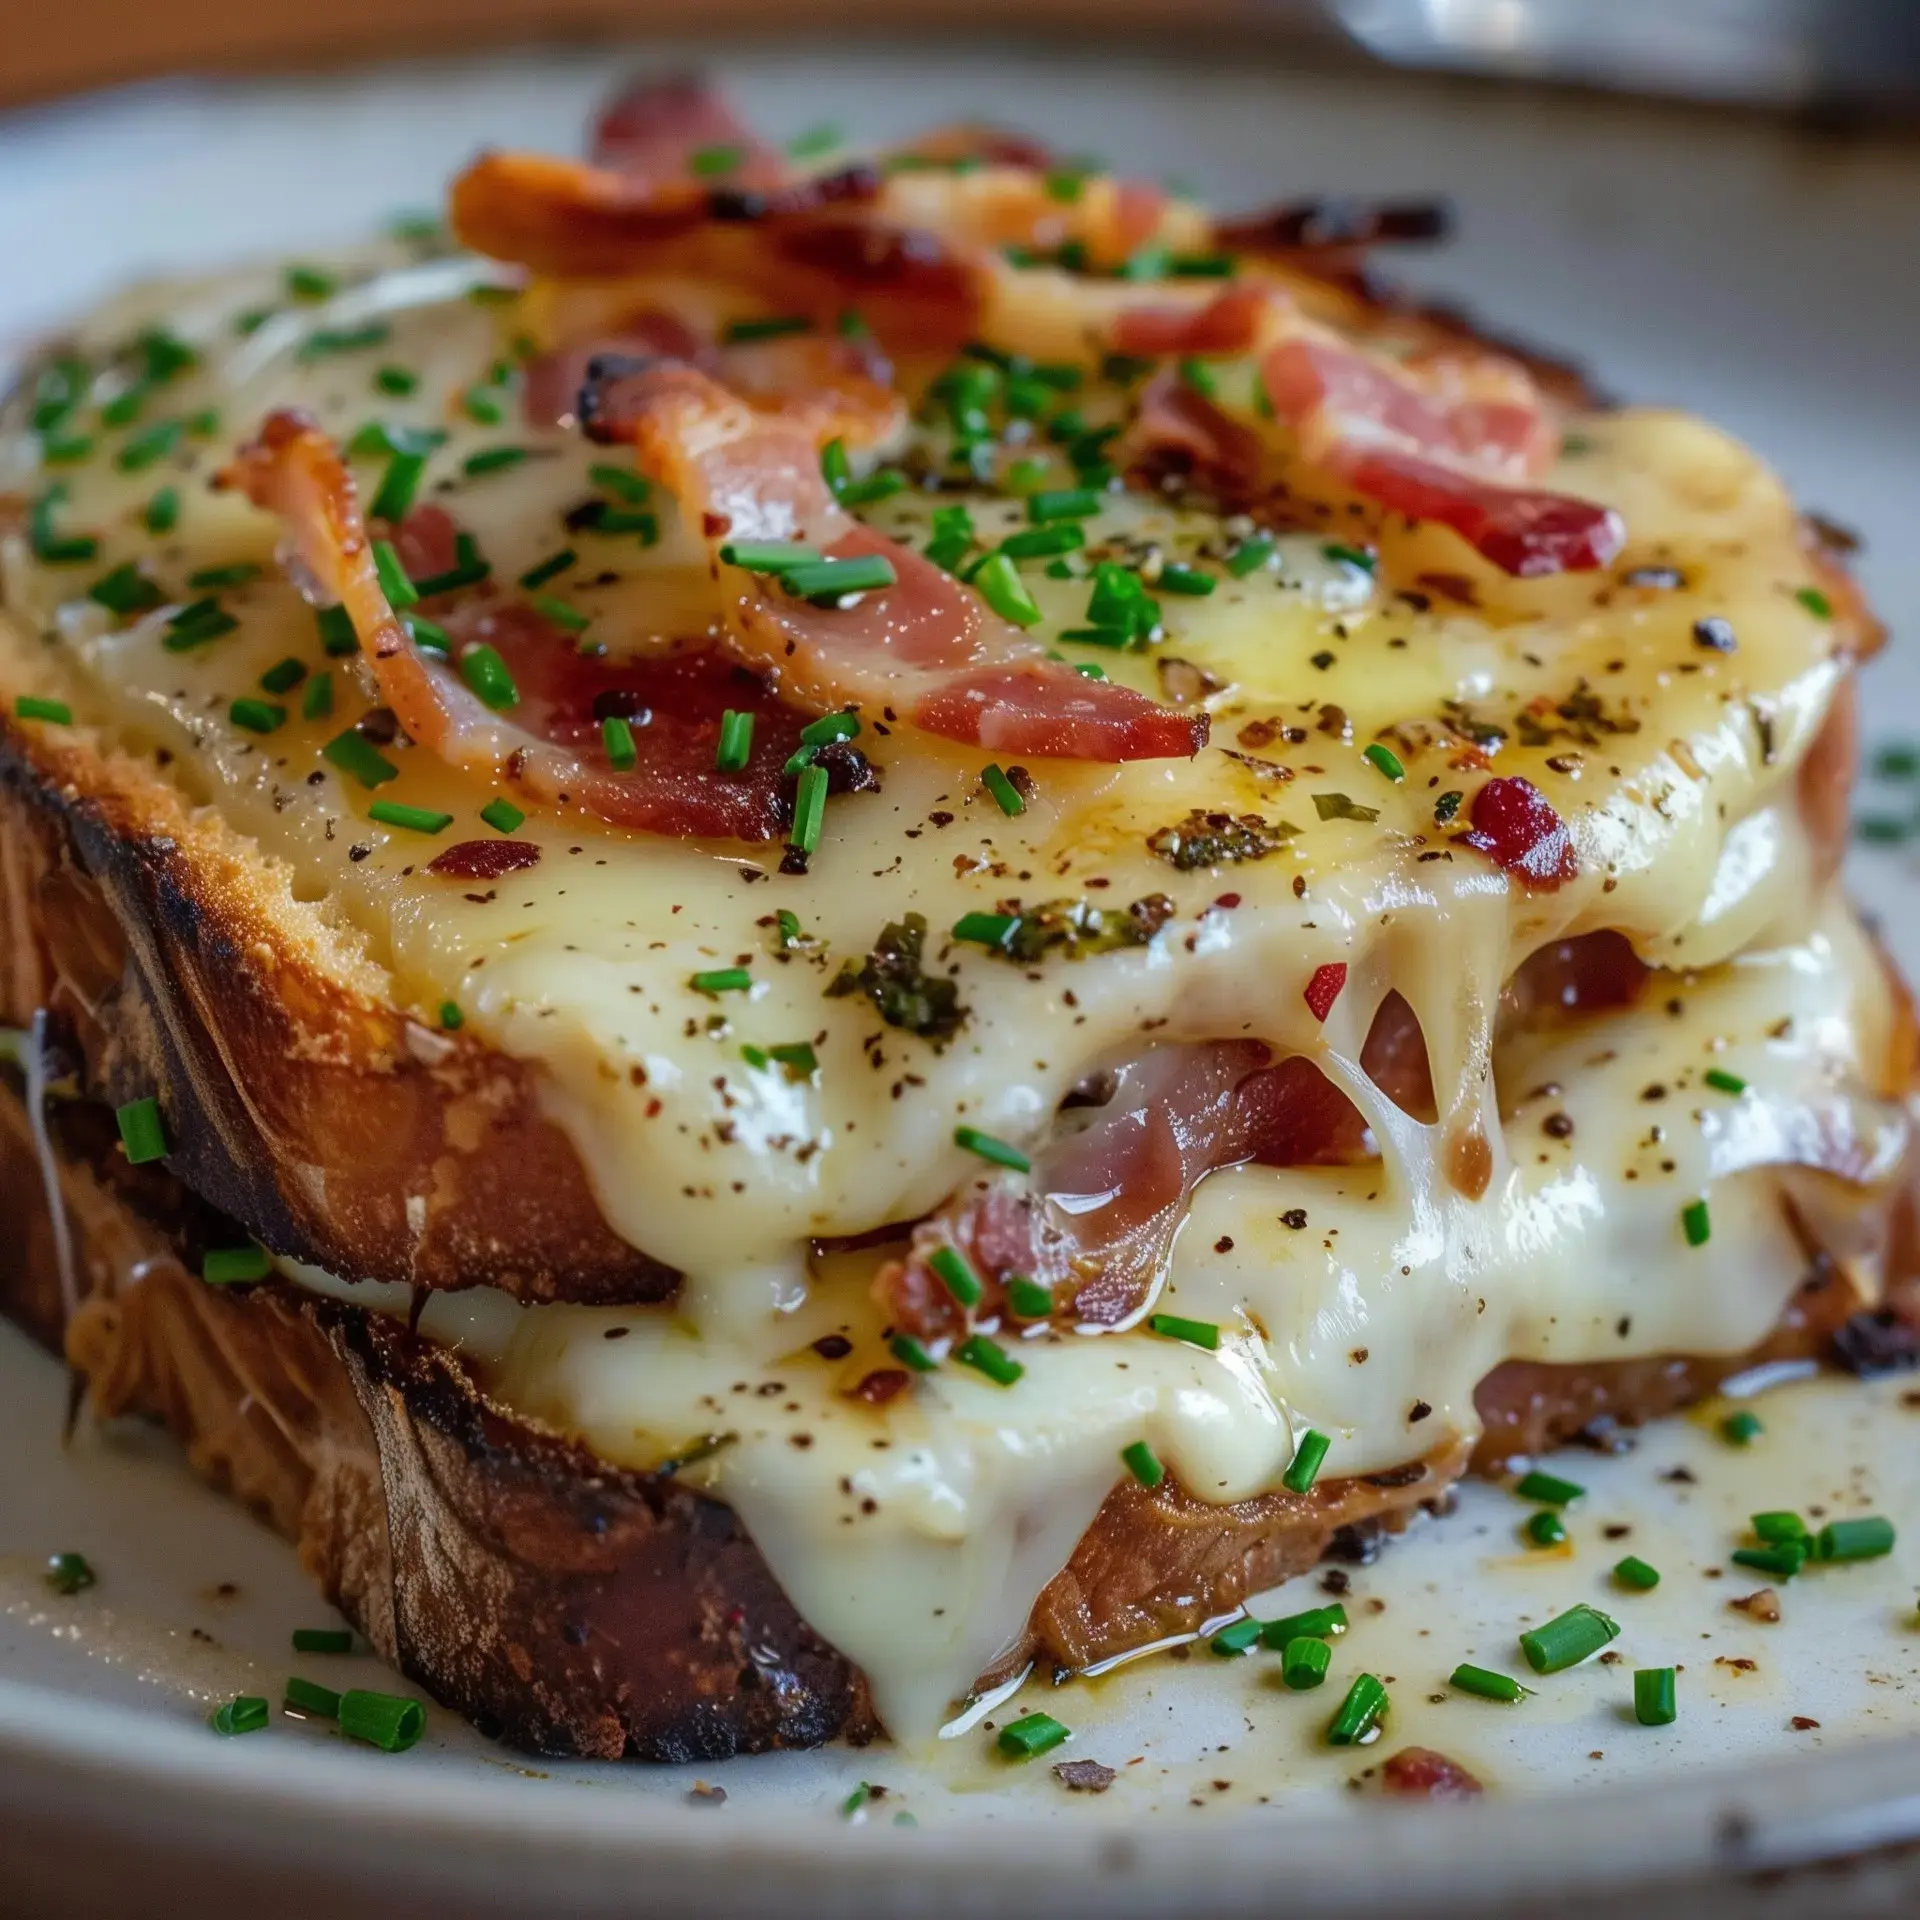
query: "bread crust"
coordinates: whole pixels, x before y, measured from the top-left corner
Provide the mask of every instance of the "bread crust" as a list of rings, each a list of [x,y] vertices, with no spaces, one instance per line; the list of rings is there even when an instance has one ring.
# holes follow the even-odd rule
[[[286,875],[210,810],[193,810],[149,765],[95,748],[85,733],[34,738],[0,718],[0,1024],[23,1026],[45,1005],[68,1025],[89,1092],[111,1104],[157,1095],[166,1122],[170,1167],[196,1193],[278,1252],[339,1273],[429,1288],[497,1287],[524,1299],[626,1304],[670,1297],[679,1276],[612,1233],[569,1138],[540,1108],[536,1069],[467,1035],[438,1033],[397,1009],[358,944],[293,897]]]

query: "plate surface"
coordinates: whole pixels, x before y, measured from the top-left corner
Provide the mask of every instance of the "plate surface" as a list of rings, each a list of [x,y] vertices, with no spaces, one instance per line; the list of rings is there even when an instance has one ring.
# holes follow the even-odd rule
[[[1163,1657],[1043,1700],[1120,1779],[1105,1796],[1068,1795],[1044,1766],[1000,1767],[979,1726],[918,1757],[883,1748],[732,1763],[705,1771],[522,1763],[436,1710],[421,1748],[389,1760],[288,1720],[249,1740],[218,1742],[201,1725],[209,1702],[246,1690],[276,1696],[288,1671],[382,1685],[370,1660],[291,1660],[288,1630],[325,1619],[285,1546],[191,1479],[169,1446],[144,1431],[83,1432],[62,1449],[60,1370],[4,1328],[0,1337],[0,1889],[83,1912],[176,1912],[217,1873],[224,1899],[270,1898],[274,1913],[618,1911],[1103,1914],[1265,1912],[1281,1883],[1299,1911],[1540,1911],[1545,1887],[1582,1913],[1630,1896],[1646,1912],[1789,1908],[1805,1884],[1750,1875],[1827,1856],[1893,1848],[1819,1884],[1831,1912],[1879,1911],[1920,1886],[1898,1849],[1920,1839],[1919,1381],[1797,1383],[1765,1394],[1761,1443],[1732,1450],[1707,1415],[1653,1429],[1624,1457],[1568,1456],[1560,1468],[1588,1486],[1571,1557],[1523,1552],[1510,1495],[1473,1486],[1456,1514],[1355,1569],[1336,1669],[1391,1677],[1394,1745],[1436,1745],[1489,1782],[1484,1805],[1384,1814],[1361,1785],[1373,1759],[1319,1743],[1332,1695],[1286,1695],[1262,1662]],[[881,42],[718,57],[752,117],[778,132],[833,118],[876,138],[983,112],[1233,203],[1315,192],[1448,192],[1460,205],[1462,238],[1418,270],[1423,284],[1468,296],[1491,323],[1578,352],[1618,394],[1683,401],[1757,443],[1812,503],[1864,533],[1868,588],[1897,629],[1920,608],[1920,359],[1912,351],[1920,151],[1793,134],[1759,121],[1440,85],[1005,48],[905,50]],[[452,167],[487,140],[567,149],[619,60],[547,55],[290,82],[155,86],[0,121],[0,258],[34,265],[0,284],[0,339],[24,339],[129,277],[352,235],[401,206],[431,204]],[[1728,1605],[1758,1582],[1725,1562],[1748,1512],[1772,1506],[1889,1512],[1903,1531],[1893,1558],[1796,1582],[1774,1626]],[[1444,1693],[1456,1660],[1512,1667],[1515,1631],[1585,1597],[1622,1618],[1621,1661],[1559,1676],[1512,1712]],[[1855,882],[1910,967],[1920,967],[1920,873],[1897,851],[1863,858]],[[1920,657],[1896,648],[1870,672],[1869,741],[1920,728]],[[1632,1723],[1632,1665],[1681,1664],[1681,1721],[1657,1732]],[[102,1575],[86,1595],[56,1599],[39,1576],[48,1553],[82,1550]],[[1614,1594],[1604,1569],[1632,1550],[1666,1573],[1651,1597]],[[863,1780],[888,1789],[849,1819],[841,1807]],[[1864,805],[1906,810],[1916,796],[1884,788]],[[1288,1609],[1320,1598],[1309,1579],[1287,1590]]]

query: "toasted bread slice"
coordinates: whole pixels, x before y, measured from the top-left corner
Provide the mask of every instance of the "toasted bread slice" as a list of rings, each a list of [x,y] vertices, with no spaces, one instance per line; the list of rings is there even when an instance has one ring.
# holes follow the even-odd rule
[[[0,1188],[20,1200],[0,1249],[0,1310],[67,1352],[99,1417],[155,1416],[181,1440],[197,1473],[238,1497],[294,1543],[319,1586],[391,1663],[489,1733],[537,1754],[681,1761],[871,1737],[879,1731],[864,1677],[802,1621],[731,1509],[672,1477],[624,1471],[492,1404],[456,1357],[395,1321],[277,1284],[222,1292],[193,1277],[186,1262],[222,1225],[164,1172],[125,1166],[106,1110],[78,1100],[54,1112],[59,1189],[75,1238],[83,1305],[65,1322],[58,1257],[26,1111],[16,1085],[0,1080]],[[1072,1671],[1199,1626],[1325,1558],[1369,1559],[1379,1539],[1441,1501],[1467,1463],[1459,1446],[1393,1471],[1216,1507],[1175,1488],[1116,1490],[989,1679],[1037,1662]],[[1624,1426],[1674,1409],[1752,1363],[1827,1354],[1859,1306],[1837,1268],[1818,1260],[1778,1331],[1753,1354],[1590,1367],[1502,1367],[1482,1388],[1483,1468],[1605,1422]],[[1920,1299],[1913,1208],[1896,1216],[1898,1289],[1873,1320],[1909,1333]]]
[[[615,1235],[604,1221],[570,1140],[538,1107],[533,1069],[469,1036],[434,1031],[396,1008],[384,975],[352,931],[295,895],[285,872],[211,809],[195,809],[150,765],[82,737],[32,739],[0,719],[0,1026],[24,1027],[43,1005],[71,1026],[90,1090],[111,1103],[157,1093],[170,1124],[169,1162],[188,1186],[278,1251],[339,1273],[429,1287],[495,1286],[527,1299],[634,1302],[668,1297],[678,1277]],[[0,652],[0,712],[12,712],[9,657]]]

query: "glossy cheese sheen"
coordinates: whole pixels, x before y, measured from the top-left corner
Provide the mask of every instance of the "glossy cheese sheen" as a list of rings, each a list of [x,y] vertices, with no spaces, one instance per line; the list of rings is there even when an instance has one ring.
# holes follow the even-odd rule
[[[1335,1436],[1328,1473],[1392,1466],[1473,1427],[1472,1386],[1500,1358],[1608,1359],[1671,1349],[1734,1351],[1765,1330],[1799,1269],[1776,1199],[1789,1190],[1839,1235],[1900,1154],[1904,1123],[1862,1081],[1890,1015],[1885,982],[1841,906],[1817,897],[1794,782],[1845,669],[1781,486],[1744,449],[1685,417],[1633,412],[1587,420],[1552,482],[1620,508],[1631,544],[1611,575],[1506,581],[1436,527],[1392,536],[1393,578],[1436,572],[1451,590],[1400,594],[1320,537],[1291,534],[1244,580],[1220,564],[1245,529],[1156,496],[1113,495],[1088,525],[1089,547],[1142,563],[1189,562],[1217,581],[1205,598],[1160,593],[1165,634],[1142,653],[1060,647],[1155,695],[1205,693],[1215,742],[1193,762],[1034,766],[1027,810],[1009,819],[981,786],[982,754],[900,731],[862,735],[884,788],[834,800],[808,876],[779,876],[777,848],[636,838],[528,807],[540,864],[477,889],[428,877],[432,853],[483,828],[488,790],[401,743],[386,798],[455,815],[439,841],[381,825],[317,750],[366,706],[351,662],[321,661],[312,613],[274,564],[276,524],[206,480],[269,407],[304,404],[344,443],[369,419],[445,429],[422,490],[476,536],[501,583],[568,546],[578,562],[549,583],[616,654],[702,635],[714,620],[703,556],[664,498],[658,545],[565,528],[598,459],[573,431],[475,423],[465,402],[538,308],[469,299],[463,262],[384,268],[321,308],[285,304],[275,275],[144,296],[91,322],[82,345],[100,355],[162,318],[202,353],[149,409],[220,416],[156,467],[120,470],[121,432],[55,475],[19,424],[0,450],[0,492],[67,484],[60,524],[99,533],[96,565],[48,568],[4,535],[4,601],[28,675],[130,744],[168,750],[172,775],[287,863],[301,896],[324,900],[424,1019],[452,1000],[471,1032],[533,1062],[616,1230],[688,1275],[677,1309],[612,1315],[546,1308],[480,1334],[458,1304],[435,1301],[426,1325],[485,1349],[502,1397],[637,1466],[731,1434],[700,1471],[736,1506],[804,1614],[869,1673],[890,1726],[922,1732],[1011,1635],[1118,1475],[1118,1448],[1144,1432],[1192,1492],[1230,1500],[1272,1487],[1307,1423]],[[1163,1304],[1229,1329],[1217,1356],[1134,1332],[1022,1343],[1026,1378],[1007,1390],[949,1365],[877,1414],[807,1342],[847,1331],[871,1365],[883,1332],[859,1271],[816,1270],[808,1242],[922,1217],[979,1165],[953,1141],[960,1123],[1030,1146],[1087,1073],[1165,1040],[1243,1038],[1314,1057],[1363,1109],[1384,1155],[1365,1169],[1225,1172],[1206,1183],[1177,1246]],[[1654,964],[1718,969],[1607,1023],[1609,1061],[1536,1035],[1488,1074],[1500,985],[1545,941],[1617,928]],[[1497,772],[1533,780],[1570,824],[1579,876],[1550,895],[1520,891],[1434,817],[1440,796],[1478,783],[1461,740],[1498,728]],[[1023,968],[943,937],[963,913],[1066,900],[1113,908],[1160,893],[1176,914],[1152,945]],[[881,1024],[865,997],[825,998],[839,967],[912,911],[969,1012],[945,1048]],[[1397,989],[1425,1031],[1441,1118],[1421,1128],[1377,1093],[1356,1064],[1374,1012]],[[335,673],[334,715],[257,738],[231,725],[228,704],[288,655]],[[1195,809],[1258,815],[1282,844],[1261,859],[1180,872],[1147,843]],[[189,654],[161,643],[190,571],[251,561],[262,576],[219,594],[238,630]],[[122,627],[83,594],[92,579],[145,557],[169,604]],[[1090,583],[1025,563],[1046,636],[1083,623]],[[1636,1075],[1672,1080],[1671,1147],[1646,1163]],[[1448,1143],[1477,1131],[1492,1150],[1485,1193],[1466,1198],[1442,1178]],[[904,492],[870,510],[874,525],[921,545],[938,500]],[[1720,1049],[1754,1082],[1752,1101],[1723,1112],[1697,1080]],[[1857,1145],[1851,1184],[1785,1170],[1838,1133]],[[968,503],[985,540],[1026,524],[1021,501],[984,490]],[[1557,1081],[1576,1133],[1555,1148],[1523,1095]],[[316,329],[388,328],[377,347],[303,357]],[[804,1040],[820,1069],[802,1081],[741,1053]],[[161,483],[180,489],[178,530],[150,538],[138,513]],[[1702,1192],[1714,1202],[1715,1240],[1689,1253],[1678,1210]],[[1326,963],[1349,968],[1324,1025],[1303,990]],[[739,964],[751,990],[703,996],[691,976]],[[1692,627],[1708,615],[1732,624],[1737,653],[1702,649]],[[510,444],[533,458],[469,477],[469,455]],[[1361,750],[1383,737],[1406,770],[1394,783]],[[418,377],[408,399],[376,390],[383,364]],[[805,938],[782,952],[770,925],[784,908]],[[1634,567],[1672,568],[1682,586],[1635,584]],[[266,303],[277,316],[241,337],[234,316]],[[379,485],[380,459],[357,462],[364,500]]]

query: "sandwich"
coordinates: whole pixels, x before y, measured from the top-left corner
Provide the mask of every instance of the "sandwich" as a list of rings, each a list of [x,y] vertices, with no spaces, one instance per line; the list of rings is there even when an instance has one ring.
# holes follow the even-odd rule
[[[670,1761],[933,1732],[960,1702],[1028,1673],[1073,1674],[1216,1628],[1262,1592],[1445,1512],[1454,1482],[1667,1413],[1772,1360],[1887,1368],[1914,1353],[1913,1024],[1905,989],[1840,890],[1860,664],[1881,638],[1827,527],[1746,447],[1687,415],[1606,405],[1574,371],[1384,288],[1372,250],[1438,236],[1436,208],[1290,203],[1235,217],[993,128],[955,127],[887,152],[762,139],[697,82],[632,87],[601,114],[587,161],[491,151],[454,182],[445,227],[123,295],[36,356],[0,427],[0,1304],[64,1358],[95,1416],[157,1418],[199,1472],[266,1517],[380,1654],[450,1708],[527,1751]]]

